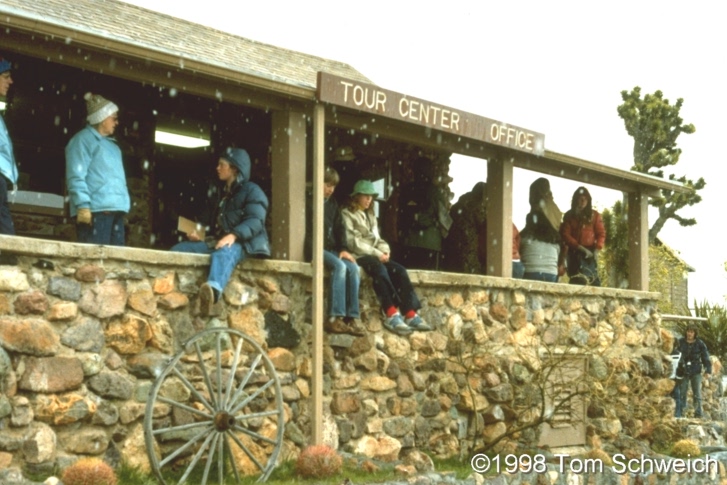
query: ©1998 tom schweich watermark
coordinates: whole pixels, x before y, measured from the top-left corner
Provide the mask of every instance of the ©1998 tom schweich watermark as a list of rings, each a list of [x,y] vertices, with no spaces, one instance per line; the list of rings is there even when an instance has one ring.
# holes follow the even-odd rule
[[[578,474],[589,473],[601,473],[609,471],[619,474],[646,474],[691,473],[700,474],[717,473],[719,469],[717,460],[709,455],[698,458],[653,458],[642,455],[636,458],[629,458],[622,454],[616,454],[611,457],[612,463],[607,465],[601,458],[572,458],[564,454],[555,454],[550,456],[550,463],[543,454],[527,455],[496,455],[492,457],[482,454],[477,454],[470,460],[473,471],[480,473],[491,471],[497,474],[505,472],[512,474],[518,472],[531,473],[543,473],[548,471],[548,464],[552,464],[559,473],[569,472]]]

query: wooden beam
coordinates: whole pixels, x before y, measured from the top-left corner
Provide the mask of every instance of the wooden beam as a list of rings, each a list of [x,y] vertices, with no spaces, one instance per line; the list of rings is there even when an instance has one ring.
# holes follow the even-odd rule
[[[323,190],[325,146],[325,113],[323,105],[316,105],[313,112],[313,237],[312,250],[313,254],[312,299],[312,373],[311,377],[312,387],[311,399],[312,407],[310,415],[312,427],[310,444],[315,445],[323,444],[323,322],[324,318],[323,299],[323,284],[324,278],[323,255]]]
[[[512,202],[513,180],[513,164],[511,159],[507,157],[488,160],[487,171],[487,270],[486,274],[491,276],[512,277]]]
[[[304,239],[300,236],[305,233],[305,215],[306,147],[306,117],[304,113],[287,111],[275,111],[272,115],[272,135],[271,139],[272,159],[272,198],[271,211],[273,224],[272,231],[272,258],[295,261],[304,261]]]
[[[433,148],[476,158],[489,159],[499,154],[512,159],[514,167],[520,168],[548,175],[629,193],[638,192],[651,197],[659,197],[661,188],[683,193],[691,190],[681,184],[664,179],[632,171],[612,167],[546,150],[545,155],[538,156],[492,145],[484,142],[372,115],[348,112],[343,108],[336,106],[335,110],[329,107],[329,117],[327,122],[329,126],[358,131],[390,139]]]
[[[631,193],[628,198],[628,226],[629,260],[629,288],[634,290],[649,291],[649,280],[648,209],[648,197],[642,194],[636,193]]]

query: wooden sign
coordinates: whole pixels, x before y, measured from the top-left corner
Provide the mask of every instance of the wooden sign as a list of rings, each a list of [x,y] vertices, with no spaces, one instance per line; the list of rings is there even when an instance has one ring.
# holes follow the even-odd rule
[[[440,130],[454,134],[538,155],[544,154],[544,135],[522,128],[388,90],[369,84],[340,77],[323,72],[318,72],[317,94],[319,101],[379,115],[398,120]]]

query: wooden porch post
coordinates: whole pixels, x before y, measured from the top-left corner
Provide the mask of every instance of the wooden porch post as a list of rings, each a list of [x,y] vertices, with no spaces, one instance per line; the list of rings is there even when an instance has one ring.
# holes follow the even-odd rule
[[[317,104],[314,109],[313,116],[313,202],[313,240],[312,249],[313,255],[312,270],[312,373],[311,377],[312,387],[311,397],[312,401],[311,418],[312,427],[310,444],[315,445],[323,444],[323,321],[324,317],[323,298],[323,191],[325,144],[325,112],[323,104]]]
[[[276,111],[272,115],[272,185],[271,218],[273,222],[271,240],[272,258],[284,260],[304,261],[304,240],[300,235],[305,233],[305,206],[306,154],[306,120],[304,112]]]
[[[642,191],[628,194],[628,224],[629,268],[629,288],[634,290],[649,291],[649,286],[648,215],[648,197]]]
[[[487,276],[512,277],[512,211],[513,161],[509,158],[505,159],[499,157],[488,161],[487,192],[488,197],[487,210]]]

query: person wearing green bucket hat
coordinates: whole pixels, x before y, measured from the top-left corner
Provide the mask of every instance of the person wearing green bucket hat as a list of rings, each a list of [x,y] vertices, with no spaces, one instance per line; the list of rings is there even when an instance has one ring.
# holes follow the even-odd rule
[[[351,195],[351,201],[348,207],[342,210],[342,214],[346,230],[347,246],[356,259],[356,261],[373,280],[373,287],[385,316],[384,326],[396,334],[406,335],[416,331],[427,331],[432,329],[417,313],[421,305],[409,278],[406,268],[392,260],[390,256],[390,246],[379,234],[377,219],[373,212],[373,200],[378,194],[372,181],[363,179],[356,182]]]

